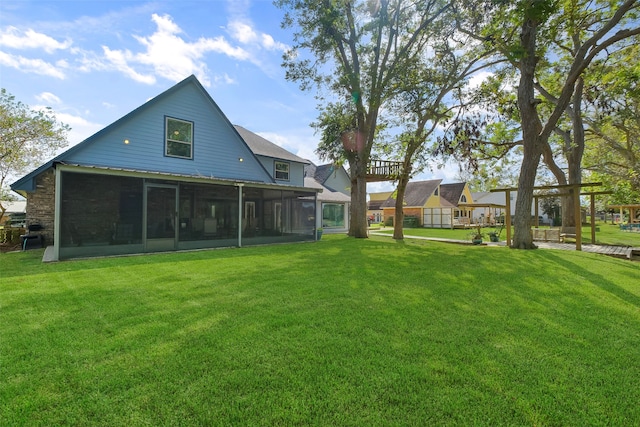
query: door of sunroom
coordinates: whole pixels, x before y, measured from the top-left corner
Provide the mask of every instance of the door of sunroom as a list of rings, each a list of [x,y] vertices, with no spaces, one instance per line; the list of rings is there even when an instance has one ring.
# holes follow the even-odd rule
[[[150,252],[159,251],[168,251],[176,249],[178,228],[177,224],[178,186],[151,184],[147,184],[145,194],[145,249]]]

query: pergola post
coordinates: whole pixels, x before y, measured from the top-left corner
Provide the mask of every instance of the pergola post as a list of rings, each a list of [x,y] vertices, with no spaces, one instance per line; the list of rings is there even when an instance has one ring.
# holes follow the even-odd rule
[[[591,226],[591,244],[595,244],[596,243],[595,232],[595,195],[592,193],[590,196],[590,210],[591,222],[590,220]]]
[[[581,236],[582,232],[581,228],[582,224],[581,217],[580,194],[580,185],[572,185],[571,189],[574,201],[574,212],[576,228],[576,251],[581,251],[582,247]]]
[[[505,217],[506,237],[506,244],[509,248],[511,245],[511,216],[510,212],[511,210],[510,205],[511,207],[510,198],[510,190],[506,188],[505,193],[505,205],[506,213]]]

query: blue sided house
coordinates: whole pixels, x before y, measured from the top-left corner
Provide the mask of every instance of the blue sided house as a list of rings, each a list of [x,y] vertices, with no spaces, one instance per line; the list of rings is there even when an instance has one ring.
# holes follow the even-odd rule
[[[194,76],[184,80],[12,184],[10,188],[27,198],[26,222],[36,225],[52,253],[50,258],[54,260],[83,257],[315,240],[319,220],[317,211],[319,189],[304,186],[304,166],[310,163],[242,128],[234,127]]]

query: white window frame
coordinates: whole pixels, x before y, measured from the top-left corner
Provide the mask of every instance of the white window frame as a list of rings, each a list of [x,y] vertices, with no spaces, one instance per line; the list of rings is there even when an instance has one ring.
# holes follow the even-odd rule
[[[291,167],[289,162],[281,161],[276,161],[278,160],[274,161],[274,177],[276,180],[283,181],[290,181],[290,171]],[[279,165],[284,166],[286,166],[286,171],[281,170],[277,170]],[[280,177],[278,176],[279,172],[281,174],[286,174],[286,178],[284,177]]]
[[[169,157],[179,158],[184,159],[193,159],[193,145],[194,123],[190,121],[184,120],[179,119],[171,117],[165,117],[165,155]],[[177,122],[189,125],[190,133],[188,137],[188,141],[185,141],[177,139],[171,139],[169,133],[169,125],[170,121]],[[170,148],[170,143],[175,144],[180,144],[189,147],[189,156],[185,156],[171,153],[169,152]]]

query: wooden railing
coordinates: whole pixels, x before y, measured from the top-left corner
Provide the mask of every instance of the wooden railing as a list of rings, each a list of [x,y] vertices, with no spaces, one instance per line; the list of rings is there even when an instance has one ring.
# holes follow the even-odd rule
[[[371,159],[367,171],[367,182],[388,181],[396,180],[400,173],[402,166],[402,162],[389,161],[383,160],[377,160]]]

